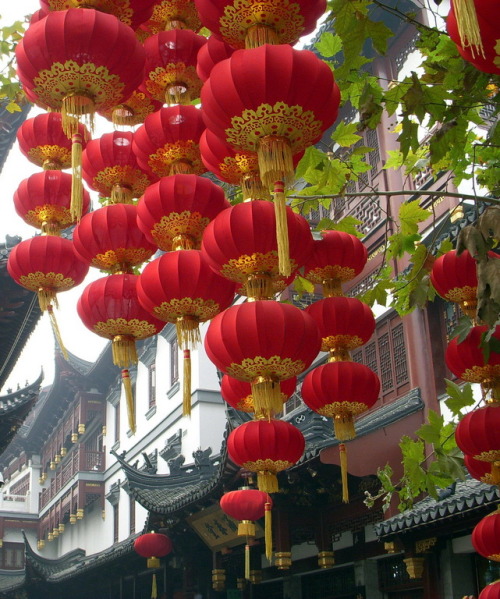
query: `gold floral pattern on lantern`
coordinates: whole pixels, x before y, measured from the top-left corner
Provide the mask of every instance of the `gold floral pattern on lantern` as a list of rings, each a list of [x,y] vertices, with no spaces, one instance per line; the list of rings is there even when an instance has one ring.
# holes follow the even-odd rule
[[[272,278],[276,279],[281,278],[279,274],[279,264],[277,251],[273,250],[265,253],[256,252],[250,255],[245,254],[236,259],[232,259],[222,266],[221,273],[224,277],[229,279],[235,282],[245,284],[249,275],[256,273],[268,273]],[[291,259],[291,265],[292,271],[296,270],[297,264]]]
[[[332,349],[341,348],[349,351],[359,347],[363,345],[363,340],[359,336],[353,335],[333,335],[331,336],[323,337],[322,340],[321,350],[326,352]]]
[[[62,291],[70,289],[75,285],[75,281],[70,277],[66,277],[62,274],[53,272],[45,273],[40,271],[36,271],[20,277],[19,281],[21,285],[33,291],[37,291],[44,288],[49,289],[53,289],[58,291]]]
[[[153,311],[155,316],[162,320],[173,322],[180,318],[192,316],[196,318],[198,322],[208,321],[220,312],[220,305],[212,300],[200,298],[192,298],[186,297],[180,299],[174,298],[168,302],[164,302],[160,305],[155,307]]]
[[[69,226],[74,222],[69,209],[59,205],[44,205],[42,206],[38,206],[34,209],[27,212],[24,216],[24,220],[33,227],[41,228],[44,223],[54,223],[60,226],[59,228],[63,229]]]
[[[112,339],[117,336],[132,337],[138,340],[146,338],[155,334],[157,330],[155,326],[149,322],[136,319],[127,320],[123,318],[118,318],[114,319],[110,319],[96,323],[93,328],[96,333],[102,336]]]
[[[181,62],[177,63],[170,63],[164,66],[158,66],[155,70],[149,72],[145,85],[148,92],[155,100],[169,104],[188,104],[194,99],[199,98],[202,82],[198,76],[194,66],[188,66]],[[168,89],[172,86],[171,90]]]
[[[490,462],[492,463],[500,461],[500,450],[493,450],[489,451],[480,453],[482,454],[474,455],[474,459],[480,460],[481,461]]]
[[[151,257],[152,252],[148,249],[140,248],[117,248],[96,255],[91,262],[92,266],[104,270],[110,271],[115,273],[122,270],[127,271],[133,266],[140,265]]]
[[[49,0],[49,6],[52,11],[59,11],[82,7],[85,8],[93,8],[105,13],[111,14],[118,18],[125,24],[130,26],[132,22],[133,10],[131,9],[129,0]]]
[[[203,232],[210,222],[209,218],[203,216],[198,212],[184,211],[180,213],[173,212],[163,216],[159,222],[155,224],[151,231],[151,235],[159,247],[171,249],[174,238],[181,236],[186,236],[193,240],[193,247],[190,249],[200,249],[201,240]]]
[[[110,193],[114,185],[129,187],[134,198],[140,197],[151,183],[150,178],[141,170],[128,165],[116,165],[103,168],[93,179],[95,187],[99,190],[106,190],[106,193]]]
[[[165,30],[175,29],[190,29],[196,32],[201,28],[201,23],[197,9],[194,0],[163,0],[157,3],[153,10],[153,13],[149,21],[137,31],[137,38],[143,41],[152,35],[157,34]]]
[[[252,472],[267,472],[276,473],[284,470],[294,465],[295,463],[284,460],[276,460],[276,461],[269,459],[252,461],[245,462],[242,466],[246,469]]]
[[[248,382],[252,382],[259,377],[269,377],[271,374],[275,380],[284,380],[290,378],[299,374],[306,368],[306,364],[301,360],[294,360],[276,355],[269,358],[258,356],[243,359],[240,364],[232,363],[227,370],[227,374],[242,381]]]
[[[103,110],[99,110],[99,114],[119,126],[133,126],[142,124],[148,115],[153,113],[159,108],[144,92],[134,91],[127,101],[116,106],[111,109]]]
[[[120,80],[119,76],[111,74],[106,66],[98,66],[92,63],[85,63],[81,65],[71,59],[63,63],[54,63],[51,68],[40,71],[39,75],[34,78],[34,93],[42,103],[54,109],[60,109],[65,98],[80,94],[89,97],[89,111],[95,104],[101,109],[113,107],[121,101],[122,97],[123,84]]]
[[[148,165],[157,176],[162,177],[180,173],[201,175],[207,170],[202,163],[198,144],[192,140],[180,140],[166,145],[159,149],[153,154],[149,156]]]
[[[361,402],[350,402],[334,402],[316,410],[320,415],[332,418],[342,418],[343,415],[357,415],[367,411],[367,405]]]
[[[316,284],[321,284],[325,281],[331,279],[336,279],[340,281],[349,281],[355,277],[355,270],[349,267],[342,267],[338,265],[326,265],[328,266],[308,270],[307,275],[308,280]]]
[[[493,365],[487,364],[483,366],[478,366],[476,365],[471,368],[465,370],[465,372],[460,375],[460,378],[465,381],[475,383],[481,383],[490,386],[494,386],[496,381],[500,381],[500,364]]]
[[[253,0],[234,0],[233,4],[225,7],[224,14],[220,20],[220,31],[222,36],[227,43],[236,48],[245,48],[245,41],[249,28],[260,25],[270,28],[277,36],[277,43],[284,44],[295,42],[303,31],[304,19],[300,12],[300,7],[297,3],[286,0],[268,0],[257,2]]]
[[[284,138],[290,146],[293,155],[298,153],[305,147],[312,144],[322,133],[322,121],[316,120],[313,111],[304,110],[300,105],[290,106],[283,102],[276,102],[273,106],[266,104],[260,105],[257,110],[245,109],[240,116],[234,116],[231,120],[232,127],[226,130],[227,142],[232,146],[256,152],[263,138],[269,136]]]
[[[71,167],[71,149],[55,145],[50,145],[41,145],[33,148],[28,151],[28,156],[30,161],[41,167],[48,168],[55,170],[63,170]]]
[[[477,287],[465,286],[463,287],[457,287],[450,290],[446,293],[446,299],[452,302],[456,303],[460,303],[466,301],[477,301],[476,295],[477,291]]]

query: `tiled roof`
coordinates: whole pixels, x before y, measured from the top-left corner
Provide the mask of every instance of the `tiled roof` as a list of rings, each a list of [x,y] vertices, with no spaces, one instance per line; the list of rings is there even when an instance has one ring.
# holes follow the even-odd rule
[[[26,577],[24,569],[23,571],[16,570],[0,570],[0,593],[12,591],[22,587],[25,582]]]
[[[464,516],[482,507],[490,507],[494,508],[500,499],[500,489],[496,486],[488,485],[474,479],[469,479],[457,482],[453,492],[438,500],[428,497],[416,504],[413,508],[375,525],[376,534],[381,538],[400,533],[404,533],[442,521]]]

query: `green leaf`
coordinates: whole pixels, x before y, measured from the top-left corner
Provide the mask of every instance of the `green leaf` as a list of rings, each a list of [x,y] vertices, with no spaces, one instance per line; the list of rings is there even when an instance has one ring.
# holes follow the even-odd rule
[[[358,231],[358,227],[362,224],[361,221],[353,216],[347,216],[337,222],[333,221],[330,219],[323,219],[318,223],[317,230],[333,230],[345,232],[360,238],[364,235]]]
[[[332,134],[332,140],[338,144],[343,147],[348,147],[353,145],[362,138],[361,136],[356,133],[357,129],[357,123],[348,123],[340,122]]]
[[[301,297],[305,293],[314,293],[315,288],[314,284],[305,278],[301,276],[296,276],[294,280],[294,288],[299,294]]]
[[[401,228],[401,232],[403,236],[419,234],[419,223],[423,222],[431,216],[431,211],[420,207],[419,200],[414,200],[402,204],[399,211],[399,219]]]
[[[322,56],[326,58],[330,58],[336,56],[342,49],[342,41],[339,36],[327,31],[322,34],[319,41],[315,43],[315,47]]]
[[[451,333],[449,338],[457,338],[457,342],[460,343],[464,341],[467,336],[470,332],[474,324],[471,319],[466,316],[462,316],[459,320],[456,326]]]
[[[465,408],[473,406],[476,403],[473,396],[472,387],[470,383],[460,386],[453,382],[445,378],[446,385],[446,392],[448,396],[444,403],[451,412],[453,416],[462,416],[462,412]]]

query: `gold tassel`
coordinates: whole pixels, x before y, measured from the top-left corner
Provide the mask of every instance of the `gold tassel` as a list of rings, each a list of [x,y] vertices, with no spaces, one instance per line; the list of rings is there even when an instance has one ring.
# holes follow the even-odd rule
[[[349,503],[348,475],[347,453],[345,444],[341,443],[339,446],[340,458],[341,471],[342,489],[342,501],[345,503]]]
[[[186,250],[197,249],[193,238],[186,234],[179,234],[172,239],[172,243],[171,250],[174,251]]]
[[[281,388],[279,382],[276,382],[269,378],[263,377],[258,377],[251,385],[255,416],[268,418],[281,412],[283,408],[283,403],[281,393]]]
[[[244,520],[238,523],[238,536],[255,537],[256,531],[254,522],[248,520]]]
[[[133,191],[128,187],[118,183],[112,186],[111,193],[111,204],[133,204]]]
[[[329,349],[328,362],[352,361],[352,358],[349,351],[346,347],[342,346],[337,346]]]
[[[492,483],[496,485],[500,485],[500,462],[493,462],[491,465],[491,475]]]
[[[58,307],[57,299],[55,291],[51,289],[39,288],[37,294],[40,308],[42,312],[47,311],[50,305],[54,305]]]
[[[71,196],[70,213],[73,220],[80,221],[82,215],[83,205],[83,193],[82,170],[82,137],[79,133],[75,133],[72,137],[72,179]]]
[[[169,175],[180,174],[193,174],[193,169],[192,164],[184,160],[178,160],[171,164],[169,171]]]
[[[165,91],[165,100],[166,104],[170,106],[177,104],[186,105],[191,103],[191,97],[189,88],[183,83],[176,82],[172,84],[168,85]]]
[[[342,290],[341,283],[340,279],[327,279],[322,282],[323,292],[324,298],[335,297],[341,297],[344,295]]]
[[[272,27],[262,24],[257,24],[248,28],[246,32],[245,43],[245,48],[250,49],[257,48],[266,44],[277,45],[280,43],[279,37],[276,31]]]
[[[126,399],[129,428],[135,435],[136,429],[135,414],[135,410],[133,393],[132,386],[128,369],[123,369],[121,374],[122,374],[123,387],[124,387]]]
[[[345,441],[354,439],[356,435],[354,423],[352,414],[348,412],[342,412],[336,414],[334,418],[334,430],[336,438],[340,441]]]
[[[273,473],[269,471],[259,471],[257,474],[257,484],[259,490],[268,493],[275,493],[279,491],[277,476]]]
[[[263,185],[258,172],[250,172],[243,175],[240,181],[243,199],[243,201],[254,200],[258,199],[263,200],[271,200],[271,196],[269,190]]]
[[[294,174],[293,156],[290,145],[286,139],[282,137],[269,135],[261,138],[258,150],[258,157],[259,169],[262,182],[268,189],[272,189],[276,181],[283,181],[286,188],[293,182]]]
[[[183,352],[184,356],[183,363],[183,416],[191,416],[191,354],[189,349],[184,349]]]
[[[291,266],[289,252],[289,243],[288,228],[286,206],[286,197],[284,191],[284,185],[283,181],[277,181],[274,185],[274,201],[276,224],[276,233],[278,250],[279,270],[280,274],[286,277],[291,276]]]
[[[65,134],[69,139],[78,132],[78,128],[80,117],[85,117],[84,123],[92,135],[94,127],[95,104],[92,98],[88,96],[75,94],[64,97],[62,101],[61,111],[62,117],[62,127]]]
[[[40,230],[42,236],[56,236],[61,237],[61,232],[59,224],[55,222],[43,221]]]
[[[127,368],[132,364],[137,364],[138,360],[134,338],[122,335],[117,335],[113,338],[112,345],[112,351],[113,363],[120,368]]]
[[[484,58],[485,56],[474,0],[453,0],[453,7],[455,12],[461,43],[464,48],[470,47],[473,58],[480,55]]]
[[[265,551],[266,557],[271,563],[273,552],[272,545],[273,547],[272,530],[272,506],[270,502],[266,502],[265,505]]]
[[[152,577],[152,584],[151,599],[157,599],[158,595],[157,590],[157,583],[156,574],[154,573]]]
[[[248,276],[245,286],[246,293],[249,301],[272,299],[274,298],[273,281],[270,273],[264,272],[257,272]]]
[[[176,329],[179,346],[183,348],[195,349],[197,345],[201,342],[201,338],[199,328],[199,321],[195,316],[185,315],[187,316],[178,317],[176,323]]]
[[[247,543],[245,546],[245,578],[246,580],[250,580],[250,545]]]
[[[69,356],[67,350],[64,345],[58,325],[56,317],[53,311],[53,305],[48,305],[47,309],[54,334],[56,338],[58,344],[61,350],[61,352],[65,360],[69,360]]]

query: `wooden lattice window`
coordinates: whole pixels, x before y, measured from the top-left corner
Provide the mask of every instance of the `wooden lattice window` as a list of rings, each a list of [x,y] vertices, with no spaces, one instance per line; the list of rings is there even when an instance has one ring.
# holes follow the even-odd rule
[[[24,566],[24,543],[4,543],[2,548],[0,551],[0,565],[1,569],[12,570],[21,570]]]
[[[22,496],[26,496],[28,494],[30,487],[30,476],[31,475],[27,474],[18,481],[12,485],[10,491],[10,495]]]

